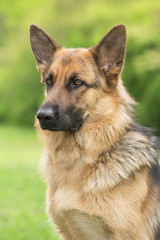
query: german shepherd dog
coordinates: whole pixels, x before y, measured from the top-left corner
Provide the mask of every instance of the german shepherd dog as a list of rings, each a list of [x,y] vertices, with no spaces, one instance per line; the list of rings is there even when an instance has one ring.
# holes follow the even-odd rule
[[[142,127],[135,122],[134,113],[135,102],[126,91],[120,77],[124,62],[126,38],[126,30],[124,25],[118,25],[111,29],[96,46],[88,49],[79,48],[75,49],[67,49],[59,45],[45,32],[35,25],[30,25],[30,35],[31,47],[36,60],[38,69],[42,77],[42,81],[46,86],[46,98],[37,112],[36,126],[44,144],[44,152],[41,162],[41,168],[47,184],[47,213],[55,224],[63,239],[68,240],[160,240],[160,171],[158,163],[157,140],[147,128]]]

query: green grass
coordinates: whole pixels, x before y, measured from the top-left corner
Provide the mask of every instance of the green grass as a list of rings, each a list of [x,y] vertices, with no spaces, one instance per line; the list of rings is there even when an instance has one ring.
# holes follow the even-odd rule
[[[45,213],[45,191],[46,187],[38,172],[38,162],[42,151],[42,147],[33,129],[19,128],[10,126],[0,125],[0,240],[53,240],[57,239],[56,234],[48,220],[48,219]]]

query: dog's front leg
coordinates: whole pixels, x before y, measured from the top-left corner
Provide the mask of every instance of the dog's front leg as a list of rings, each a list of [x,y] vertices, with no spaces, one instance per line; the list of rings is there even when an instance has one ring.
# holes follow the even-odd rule
[[[75,240],[70,234],[68,230],[64,220],[63,217],[58,216],[54,215],[53,214],[52,219],[56,226],[59,233],[62,237],[64,240]]]
[[[64,240],[76,240],[74,239],[73,238],[69,232],[67,227],[65,221],[63,214],[59,215],[56,214],[54,210],[52,199],[53,197],[54,190],[53,186],[52,188],[48,186],[47,193],[46,198],[47,196],[46,203],[47,201],[46,212],[47,214],[51,220],[55,225],[60,235],[61,235]]]

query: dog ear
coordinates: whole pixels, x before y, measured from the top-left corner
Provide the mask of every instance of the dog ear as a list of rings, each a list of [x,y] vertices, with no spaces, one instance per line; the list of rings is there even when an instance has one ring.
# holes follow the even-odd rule
[[[33,24],[31,25],[30,26],[30,40],[32,51],[34,55],[37,62],[38,67],[37,65],[39,71],[42,72],[45,70],[47,66],[49,66],[53,59],[54,54],[56,51],[57,50],[61,48],[47,33],[37,26]]]
[[[125,54],[126,36],[126,29],[124,25],[117,25],[109,31],[97,45],[93,48],[91,48],[91,52],[95,59],[97,64],[100,69],[104,74],[108,84],[112,88],[116,86],[121,72],[122,70]]]

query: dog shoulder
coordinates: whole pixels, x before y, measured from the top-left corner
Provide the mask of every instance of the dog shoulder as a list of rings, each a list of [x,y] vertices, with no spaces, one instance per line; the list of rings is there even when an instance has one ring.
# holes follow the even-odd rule
[[[106,151],[101,153],[95,163],[90,166],[88,171],[90,172],[87,183],[84,188],[88,191],[98,189],[111,188],[115,186],[123,180],[128,178],[144,167],[153,168],[151,167],[157,165],[158,161],[158,153],[156,147],[156,138],[148,135],[143,127],[133,128],[133,125],[116,144],[110,151]]]

